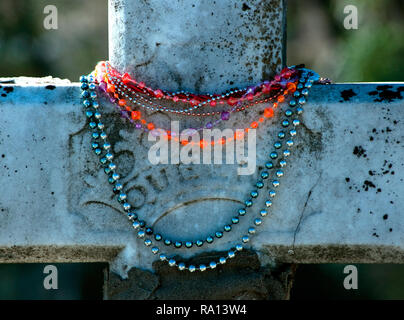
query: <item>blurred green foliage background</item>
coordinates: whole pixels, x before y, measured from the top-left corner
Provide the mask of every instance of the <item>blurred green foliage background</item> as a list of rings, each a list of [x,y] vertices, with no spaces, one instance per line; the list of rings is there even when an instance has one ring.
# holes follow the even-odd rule
[[[288,65],[298,63],[305,63],[323,76],[328,77],[336,82],[377,81],[403,81],[404,61],[404,1],[400,0],[288,0],[288,38],[287,57]],[[355,5],[358,9],[359,25],[357,30],[346,30],[343,25],[345,16],[343,8],[347,5]]]
[[[66,78],[75,81],[84,73],[89,73],[98,61],[108,58],[108,23],[107,0],[13,0],[0,0],[0,62],[0,76],[29,76],[38,77],[51,75],[55,77]],[[56,6],[58,14],[58,30],[45,30],[43,21],[46,16],[43,12],[47,4]]]
[[[404,0],[288,0],[288,28],[287,57],[288,65],[303,63],[336,82],[349,81],[401,81],[404,68],[404,43],[403,39],[404,19]],[[97,61],[107,59],[108,53],[107,0],[1,0],[0,6],[0,76],[45,76],[50,75],[75,81],[82,74],[90,71]],[[357,6],[359,14],[359,30],[345,30],[343,26],[344,15],[343,8],[350,4]],[[46,30],[43,25],[44,14],[42,9],[50,3],[58,7],[58,30]]]
[[[404,61],[404,0],[288,0],[287,65],[303,63],[336,82],[377,81],[403,81]],[[21,76],[41,77],[50,75],[76,81],[81,74],[90,72],[96,62],[108,58],[107,0],[0,0],[0,77]],[[359,275],[359,289],[347,291],[343,287],[343,265],[300,265],[291,299],[404,299],[404,265],[358,265]],[[103,264],[58,264],[60,281],[59,290],[49,291],[43,289],[43,264],[0,265],[0,299],[102,299]],[[357,5],[359,16],[359,30],[345,30],[343,26],[344,14],[343,10],[346,5]],[[58,8],[58,30],[46,30],[43,25],[44,7],[51,4]]]

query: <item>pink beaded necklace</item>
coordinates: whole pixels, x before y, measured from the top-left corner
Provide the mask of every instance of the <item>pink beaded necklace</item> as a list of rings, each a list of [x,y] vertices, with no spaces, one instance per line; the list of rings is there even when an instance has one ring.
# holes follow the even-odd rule
[[[176,114],[197,117],[221,116],[217,119],[209,122],[202,127],[196,129],[188,127],[188,135],[217,126],[220,122],[229,120],[231,113],[244,110],[256,105],[272,102],[264,109],[263,114],[259,119],[252,121],[249,127],[244,128],[245,133],[251,128],[255,129],[268,118],[272,117],[279,103],[285,101],[285,96],[295,92],[299,74],[298,70],[293,68],[284,68],[280,74],[275,76],[273,81],[266,81],[256,86],[242,89],[235,89],[223,94],[215,94],[199,95],[183,91],[177,92],[167,92],[160,89],[153,89],[131,78],[128,73],[122,75],[111,66],[108,61],[98,63],[93,74],[99,85],[100,89],[106,93],[125,118],[134,124],[136,128],[151,132],[157,136],[164,132],[164,136],[168,139],[173,139],[187,145],[188,141],[181,140],[168,130],[156,127],[154,123],[147,121],[142,115],[140,108],[156,111],[170,112]],[[242,139],[244,135],[239,134],[225,141],[211,141],[211,145],[217,143],[222,144],[237,139]],[[204,112],[194,111],[200,108],[209,110]],[[173,103],[177,108],[170,108]],[[221,107],[220,111],[212,110]]]

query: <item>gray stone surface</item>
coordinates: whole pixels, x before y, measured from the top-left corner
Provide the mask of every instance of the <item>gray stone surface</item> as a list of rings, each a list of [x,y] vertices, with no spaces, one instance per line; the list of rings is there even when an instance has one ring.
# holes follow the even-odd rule
[[[270,215],[249,245],[259,253],[262,264],[274,261],[289,262],[404,262],[403,196],[404,162],[403,83],[389,84],[340,84],[325,86],[314,86],[305,109],[299,134]],[[80,89],[76,85],[16,85],[2,83],[0,89],[0,162],[2,191],[0,195],[0,262],[67,261],[110,261],[118,254],[112,268],[124,276],[131,265],[151,271],[155,257],[138,241],[117,203],[89,145],[89,135],[78,97]],[[155,229],[167,235],[200,236],[216,231],[217,226],[228,220],[246,197],[255,176],[236,176],[236,165],[219,166],[149,165],[146,155],[150,143],[118,116],[111,105],[102,100],[107,125],[129,193],[129,198],[135,200],[139,214],[155,225]],[[268,153],[268,140],[273,141],[274,126],[268,125],[257,131],[258,164],[263,163]],[[246,218],[232,232],[203,250],[224,250],[245,231],[250,218]],[[187,258],[199,252],[194,249],[189,251],[173,249],[169,252]],[[248,114],[235,117],[233,124],[251,116],[257,111],[251,110]]]
[[[154,0],[144,1],[120,0],[109,0],[109,57],[113,65],[123,72],[129,72],[153,86],[169,90],[189,90],[201,92],[216,92],[218,88],[224,91],[233,87],[241,87],[254,84],[278,72],[285,63],[285,56],[286,8],[283,0],[255,0],[244,2],[235,0],[171,1]]]
[[[244,251],[223,267],[209,272],[199,273],[185,273],[172,268],[165,263],[159,261],[154,264],[155,269],[154,273],[135,268],[129,271],[127,279],[123,279],[111,272],[104,288],[104,297],[113,300],[117,299],[154,300],[280,300],[289,299],[289,293],[293,280],[296,265],[281,265],[276,267],[262,266],[256,253],[251,251]],[[226,253],[220,252],[200,254],[187,263],[208,263],[213,258],[217,258]]]

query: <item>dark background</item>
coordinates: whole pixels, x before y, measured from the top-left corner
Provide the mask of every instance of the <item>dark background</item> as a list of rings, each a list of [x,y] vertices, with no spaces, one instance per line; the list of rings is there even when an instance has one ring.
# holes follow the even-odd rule
[[[404,1],[400,0],[288,0],[288,28],[287,57],[288,65],[303,63],[336,82],[379,81],[403,81],[404,61]],[[0,77],[21,76],[41,77],[50,75],[76,81],[81,74],[89,73],[97,61],[107,59],[108,53],[107,0],[56,0],[52,1],[36,0],[0,0]],[[345,290],[343,286],[345,264],[299,265],[291,299],[404,299],[404,265],[357,265],[359,277],[359,290]],[[0,264],[0,299],[102,299],[103,270],[107,264],[57,264],[59,276],[59,290],[45,290],[43,284],[45,264]],[[350,4],[356,5],[359,13],[359,30],[345,30],[343,26],[344,15],[343,8]],[[49,4],[56,5],[58,12],[58,30],[46,30],[43,26],[43,8]]]

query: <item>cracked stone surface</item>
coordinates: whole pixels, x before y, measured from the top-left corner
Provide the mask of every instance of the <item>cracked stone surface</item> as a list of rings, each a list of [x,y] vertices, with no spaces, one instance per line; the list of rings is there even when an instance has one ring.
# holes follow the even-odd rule
[[[403,262],[404,237],[402,184],[404,177],[403,83],[373,84],[339,84],[313,87],[303,116],[300,130],[270,215],[248,246],[257,251],[262,264],[276,262]],[[117,203],[89,145],[90,141],[78,97],[80,92],[77,84],[46,84],[42,85],[16,85],[9,83],[0,83],[0,150],[1,184],[5,187],[0,195],[0,262],[77,261],[114,261],[111,268],[125,277],[130,265],[152,271],[155,257],[135,236],[126,218],[121,214]],[[219,166],[149,165],[146,156],[148,141],[118,116],[112,106],[102,100],[106,122],[123,175],[132,191],[127,194],[136,201],[139,215],[155,223],[155,228],[169,235],[206,235],[233,216],[256,177],[236,175],[236,165]],[[222,239],[202,249],[206,251],[223,251],[239,237],[261,207],[258,203],[251,214]],[[257,131],[257,164],[263,164],[276,127],[268,124]],[[170,253],[187,258],[199,252],[196,248],[189,251],[170,249]],[[242,118],[234,117],[235,124]],[[231,200],[214,200],[218,197]]]

